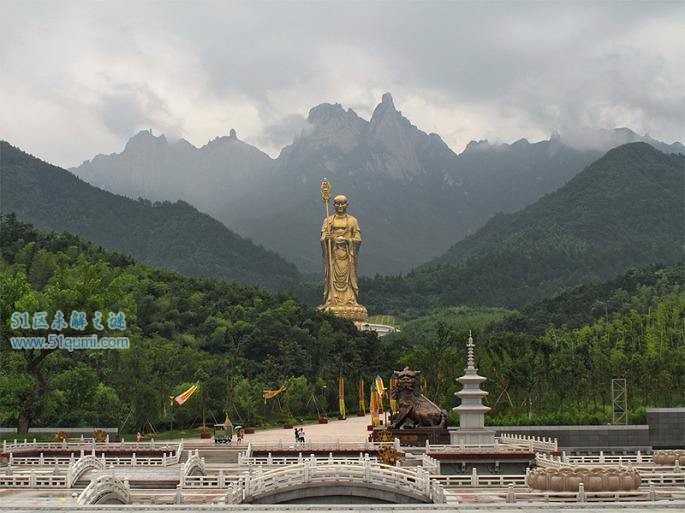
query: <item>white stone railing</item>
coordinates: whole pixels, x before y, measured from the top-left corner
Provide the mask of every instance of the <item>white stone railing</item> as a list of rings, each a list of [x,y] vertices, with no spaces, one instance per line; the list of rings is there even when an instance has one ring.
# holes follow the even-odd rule
[[[251,456],[254,451],[296,450],[306,453],[310,451],[323,451],[328,452],[341,450],[359,452],[366,452],[376,450],[385,445],[394,445],[394,442],[349,442],[343,441],[339,440],[328,442],[316,442],[308,441],[304,443],[286,442],[282,440],[274,442],[249,442],[246,451],[247,456]]]
[[[600,451],[599,454],[575,455],[567,455],[565,451],[562,454],[562,459],[567,462],[575,464],[624,464],[633,463],[631,464],[651,463],[651,457],[644,457],[642,453],[639,450],[634,453],[622,454],[618,455],[612,454],[605,455],[603,451]]]
[[[558,449],[558,441],[556,438],[542,437],[514,434],[502,434],[495,439],[499,444],[510,445],[515,445],[527,449],[532,452],[537,452],[541,451],[546,452],[556,452]]]
[[[440,461],[426,454],[422,454],[420,459],[421,465],[429,474],[433,475],[440,474]]]
[[[371,486],[379,486],[393,489],[400,493],[423,497],[432,503],[445,503],[444,490],[439,483],[431,481],[429,473],[421,468],[407,469],[379,464],[366,458],[362,461],[352,460],[352,463],[340,464],[326,460],[322,462],[314,458],[310,458],[301,463],[263,472],[259,466],[253,475],[241,475],[236,483],[230,485],[230,490],[227,495],[227,501],[231,503],[240,503],[258,496],[283,491],[309,483],[325,482],[351,485],[365,483]]]
[[[253,465],[276,466],[280,466],[303,463],[307,459],[313,457],[319,461],[342,462],[358,461],[362,460],[367,456],[373,461],[377,461],[377,456],[371,456],[360,453],[357,458],[352,458],[348,456],[341,457],[329,452],[329,456],[315,455],[304,456],[301,452],[296,456],[274,456],[269,452],[267,456],[249,457],[245,456],[241,453],[238,458],[238,465]]]
[[[4,475],[0,475],[0,488],[67,488],[67,475],[57,475],[50,471],[31,471],[22,473],[16,472],[8,473]]]
[[[217,474],[203,475],[190,475],[184,477],[182,487],[195,489],[198,488],[224,488],[228,487],[232,484],[238,482],[239,476],[235,474],[227,476],[222,468]]]
[[[549,455],[545,453],[536,453],[536,464],[541,467],[565,467],[573,465],[565,460],[560,456]]]
[[[70,450],[77,452],[82,449],[89,450],[94,447],[97,451],[120,450],[134,450],[138,449],[157,450],[167,450],[172,451],[171,447],[168,442],[157,442],[153,439],[145,442],[126,442],[122,439],[120,442],[112,443],[108,441],[99,443],[92,438],[86,438],[82,437],[74,441],[52,442],[37,442],[35,438],[32,440],[25,439],[22,441],[15,440],[11,441],[3,440],[2,445],[2,453],[43,450]]]
[[[446,488],[459,487],[457,488],[471,487],[475,488],[482,487],[496,487],[500,488],[509,486],[511,484],[515,486],[526,486],[526,474],[507,475],[503,474],[487,475],[478,475],[476,468],[473,468],[471,474],[465,475],[430,475],[431,479],[442,484]]]
[[[470,499],[473,503],[469,505],[469,510],[479,511],[478,502],[484,501],[483,508],[491,511],[493,499],[500,497],[507,503],[521,503],[519,507],[522,512],[526,510],[525,504],[532,503],[539,507],[542,503],[558,502],[562,503],[611,502],[630,503],[643,502],[668,501],[669,507],[677,509],[680,502],[685,499],[685,490],[658,490],[652,485],[639,490],[621,491],[587,492],[582,485],[580,490],[564,492],[556,491],[536,491],[528,489],[516,488],[514,484],[509,484],[504,490],[494,491],[493,489],[469,491]],[[619,508],[615,507],[611,510]]]
[[[412,452],[424,451],[427,454],[471,453],[481,453],[485,452],[490,453],[494,452],[503,453],[508,453],[521,452],[522,447],[516,445],[504,444],[454,444],[430,444],[427,442],[424,447],[410,447]]]
[[[166,456],[166,452],[162,457],[137,456],[135,452],[129,457],[119,456],[107,456],[103,453],[99,458],[104,460],[107,465],[124,466],[165,466],[177,463],[177,456]],[[9,465],[18,466],[65,466],[74,464],[77,460],[72,453],[69,457],[63,456],[43,456],[41,452],[41,456],[35,457],[18,457],[12,456],[8,463]]]

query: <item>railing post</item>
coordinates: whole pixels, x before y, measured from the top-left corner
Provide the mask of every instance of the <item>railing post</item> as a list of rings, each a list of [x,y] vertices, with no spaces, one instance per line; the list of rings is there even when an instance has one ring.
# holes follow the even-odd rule
[[[44,454],[42,451],[39,455],[39,465],[43,465],[44,463]]]
[[[604,463],[605,461],[604,454],[602,450],[600,450],[599,457],[599,463]]]
[[[367,483],[371,481],[371,464],[368,454],[364,461],[364,482],[368,482]]]
[[[131,464],[132,466],[136,466],[137,462],[136,454],[134,451],[132,454],[131,460]]]
[[[636,457],[636,462],[638,463],[642,463],[642,458],[641,451],[639,450],[637,450]]]
[[[680,460],[679,457],[676,456],[674,463],[674,472],[678,472],[677,473],[681,472]]]
[[[509,483],[506,498],[506,503],[514,503],[516,502],[513,483]]]
[[[179,483],[176,488],[175,500],[175,504],[183,504],[182,487],[183,486]]]
[[[273,463],[272,453],[270,451],[267,456],[267,465],[271,466]]]
[[[653,483],[650,483],[649,488],[649,493],[648,498],[649,496],[649,501],[653,502],[657,500],[656,495],[655,487]]]
[[[224,470],[222,469],[219,470],[218,481],[218,486],[221,488],[225,487],[225,479]]]
[[[580,481],[577,497],[577,502],[586,502],[586,497],[584,487],[584,483]]]
[[[166,466],[167,464],[167,456],[166,452],[163,452],[162,459],[162,466]]]
[[[474,487],[478,487],[478,479],[477,470],[475,466],[472,468],[471,481],[471,486]]]
[[[31,488],[35,488],[36,486],[36,476],[34,470],[31,470],[29,476],[29,485]]]

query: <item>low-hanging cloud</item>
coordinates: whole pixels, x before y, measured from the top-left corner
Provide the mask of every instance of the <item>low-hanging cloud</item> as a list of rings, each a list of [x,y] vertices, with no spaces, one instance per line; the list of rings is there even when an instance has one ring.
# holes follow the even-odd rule
[[[522,137],[537,140],[557,131],[569,134],[590,129],[624,126],[669,142],[685,137],[682,35],[684,8],[681,2],[560,3],[520,2],[509,4],[496,2],[288,3],[193,2],[175,3],[122,1],[114,3],[4,2],[0,26],[0,136],[56,164],[71,166],[98,153],[119,152],[128,137],[140,127],[182,136],[198,146],[234,127],[242,139],[261,145],[273,156],[305,127],[308,109],[321,102],[340,102],[367,119],[384,91],[392,91],[396,106],[422,130],[439,133],[456,152],[473,139],[512,141]]]

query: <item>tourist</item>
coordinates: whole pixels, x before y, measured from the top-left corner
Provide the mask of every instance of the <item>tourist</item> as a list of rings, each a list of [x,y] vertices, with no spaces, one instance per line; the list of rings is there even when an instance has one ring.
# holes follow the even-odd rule
[[[142,434],[139,432],[137,432],[136,437],[136,442],[139,443],[142,441]]]

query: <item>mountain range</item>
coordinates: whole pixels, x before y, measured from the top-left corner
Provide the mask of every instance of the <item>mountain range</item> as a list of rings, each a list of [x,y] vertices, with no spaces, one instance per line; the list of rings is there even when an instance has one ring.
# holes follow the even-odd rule
[[[66,170],[46,163],[0,140],[0,214],[15,213],[17,217],[38,227],[58,231],[68,231],[102,246],[131,256],[143,263],[162,267],[192,276],[210,276],[228,281],[275,290],[290,288],[301,278],[298,270],[278,255],[252,243],[229,230],[222,224],[183,201],[167,202],[136,201],[92,186]]]
[[[144,130],[129,140],[121,154],[99,155],[72,170],[84,180],[99,187],[134,198],[143,197],[155,200],[183,200],[210,214],[230,228],[280,254],[306,272],[320,272],[321,256],[317,241],[323,212],[318,185],[323,177],[330,178],[334,194],[346,194],[350,200],[350,212],[359,219],[364,239],[360,259],[360,273],[368,275],[405,272],[444,253],[451,245],[478,229],[497,212],[512,212],[529,205],[547,193],[556,190],[612,146],[644,139],[665,152],[685,152],[681,144],[668,145],[625,129],[597,132],[592,148],[579,149],[567,144],[557,133],[546,141],[531,143],[523,139],[511,144],[491,144],[486,141],[471,142],[461,154],[454,153],[437,134],[422,132],[397,110],[391,95],[386,93],[368,121],[338,104],[320,104],[309,111],[307,128],[274,159],[238,138],[235,129],[199,148],[182,139],[173,142]]]
[[[456,243],[438,258],[403,277],[381,277],[363,282],[359,289],[366,291],[361,301],[373,312],[410,314],[448,305],[465,304],[499,305],[517,308],[574,285],[609,279],[630,268],[653,264],[672,264],[682,261],[685,242],[683,229],[685,177],[685,156],[666,154],[645,143],[637,142],[612,149],[555,192],[546,195],[533,204],[513,214],[498,214],[473,234]]]

